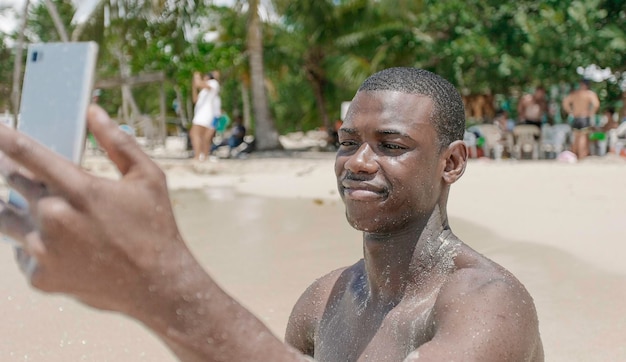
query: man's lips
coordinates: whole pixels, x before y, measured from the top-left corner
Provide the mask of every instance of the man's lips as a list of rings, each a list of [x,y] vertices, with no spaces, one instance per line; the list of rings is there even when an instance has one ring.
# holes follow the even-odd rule
[[[366,182],[347,180],[343,180],[341,184],[343,191],[344,196],[351,199],[361,201],[369,201],[382,198],[386,196],[387,192],[386,188],[378,185]]]

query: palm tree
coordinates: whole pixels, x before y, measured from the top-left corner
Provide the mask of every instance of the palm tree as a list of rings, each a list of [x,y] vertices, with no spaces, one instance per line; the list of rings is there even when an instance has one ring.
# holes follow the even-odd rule
[[[350,98],[360,83],[380,65],[380,59],[388,56],[384,49],[377,50],[372,44],[381,37],[378,32],[382,21],[375,16],[376,10],[381,4],[374,4],[371,0],[351,1],[323,0],[312,1],[302,0],[273,0],[285,23],[285,31],[290,34],[292,41],[293,57],[299,57],[299,65],[311,88],[319,121],[327,130],[332,128],[331,116],[339,116],[340,102]]]
[[[17,117],[19,110],[20,97],[21,89],[20,85],[21,83],[20,79],[22,72],[22,66],[23,52],[25,45],[25,31],[27,23],[27,17],[30,4],[30,0],[26,0],[23,7],[22,22],[18,34],[18,38],[16,42],[16,45],[13,77],[12,86],[11,100],[14,117]]]
[[[281,148],[277,131],[270,114],[266,91],[264,82],[265,78],[263,56],[262,25],[259,13],[259,0],[249,0],[249,5],[247,41],[247,48],[249,57],[250,73],[251,77],[252,103],[255,121],[255,132],[256,148],[259,150],[268,150]]]

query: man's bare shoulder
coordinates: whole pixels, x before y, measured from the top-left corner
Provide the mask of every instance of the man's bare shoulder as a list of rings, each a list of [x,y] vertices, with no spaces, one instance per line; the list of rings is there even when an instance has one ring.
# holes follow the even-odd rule
[[[296,307],[300,305],[304,307],[308,310],[321,306],[319,302],[327,300],[334,286],[343,273],[350,269],[352,267],[342,267],[342,268],[334,270],[327,274],[315,280],[303,293],[297,302]]]
[[[362,260],[353,265],[337,269],[315,280],[303,293],[299,298],[292,310],[288,323],[285,337],[285,341],[305,353],[313,347],[314,332],[320,321],[332,293],[336,292],[337,288],[341,288],[342,280],[346,281],[350,279],[349,275],[353,275],[362,263]]]
[[[532,304],[530,295],[522,283],[508,270],[494,261],[486,257],[465,244],[461,243],[458,247],[457,254],[455,258],[455,267],[453,271],[446,280],[440,291],[440,299],[452,298],[456,295],[462,295],[470,297],[475,297],[481,295],[487,289],[496,289],[507,295],[513,294],[516,300],[525,301],[517,297],[525,297]],[[495,299],[492,303],[499,303]]]
[[[537,314],[532,297],[521,282],[511,272],[462,243],[455,261],[456,267],[441,286],[433,311],[435,330],[433,340],[424,346],[425,350],[437,350],[437,345],[445,345],[454,341],[458,347],[457,351],[474,351],[478,357],[491,358],[495,357],[502,361],[511,360],[539,361],[544,359],[539,335]]]
[[[520,101],[519,100],[520,105],[526,105],[533,102],[532,101],[533,99],[531,94],[525,94],[521,96]]]

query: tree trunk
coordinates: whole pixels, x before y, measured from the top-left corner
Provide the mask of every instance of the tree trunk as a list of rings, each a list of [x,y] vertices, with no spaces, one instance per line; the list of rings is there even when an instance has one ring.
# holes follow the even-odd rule
[[[242,101],[243,111],[243,123],[246,129],[250,130],[252,122],[251,117],[250,102],[248,88],[244,82],[240,83]]]
[[[325,98],[323,93],[325,82],[325,80],[318,76],[310,69],[307,73],[307,77],[312,85],[318,111],[320,117],[323,125],[327,131],[332,129],[333,125],[332,126],[327,113],[327,107]]]
[[[68,42],[69,38],[66,30],[60,17],[56,7],[51,0],[45,0],[45,2],[48,12],[52,19],[58,34],[62,42]]]
[[[268,150],[281,148],[276,129],[270,114],[264,82],[262,30],[262,26],[258,11],[259,0],[249,0],[249,17],[247,37],[247,48],[249,56],[249,60],[251,77],[252,103],[255,121],[255,135],[256,149],[261,150]]]
[[[80,8],[80,11],[88,14],[86,18],[81,21],[76,22],[74,30],[71,35],[71,41],[78,41],[84,30],[89,19],[92,15],[95,10],[100,6],[101,0],[91,0],[87,6],[85,1],[79,3],[78,8]],[[85,8],[86,5],[88,10],[85,10],[84,6]]]
[[[177,85],[175,85],[174,88],[176,96],[176,101],[178,105],[178,109],[176,111],[177,115],[180,119],[181,124],[183,128],[187,129],[189,127],[188,123],[189,123],[187,116],[187,114],[185,104],[186,103],[182,94],[180,87]]]
[[[626,118],[626,106],[623,106],[620,113],[621,113],[619,118],[618,122],[622,122],[622,120]],[[625,105],[626,105],[626,91],[625,89],[622,93],[622,104]],[[623,77],[622,79],[624,79]]]
[[[15,124],[17,126],[20,105],[21,83],[23,56],[23,51],[25,46],[24,41],[24,35],[27,23],[28,12],[30,1],[26,0],[23,7],[22,22],[18,34],[18,38],[16,44],[14,67],[11,98],[13,115],[16,121]]]

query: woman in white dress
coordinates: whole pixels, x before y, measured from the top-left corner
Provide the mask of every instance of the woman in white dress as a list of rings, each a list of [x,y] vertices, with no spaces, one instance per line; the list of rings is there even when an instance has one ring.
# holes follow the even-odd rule
[[[195,71],[193,78],[192,85],[193,99],[195,103],[194,114],[190,135],[195,160],[203,161],[208,155],[210,151],[212,141],[216,131],[214,124],[215,118],[219,116],[221,112],[220,108],[219,93],[220,86],[217,78],[219,75],[216,71],[203,75]]]

